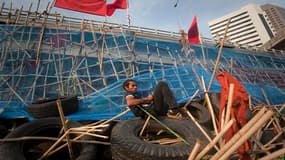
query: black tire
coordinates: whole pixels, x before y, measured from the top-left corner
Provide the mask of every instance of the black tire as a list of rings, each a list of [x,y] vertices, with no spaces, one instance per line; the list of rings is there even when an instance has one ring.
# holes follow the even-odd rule
[[[6,136],[8,132],[8,130],[5,126],[0,124],[0,138],[2,138]]]
[[[74,113],[78,110],[78,101],[77,96],[72,96],[68,97],[61,97],[54,99],[47,99],[34,102],[27,107],[27,111],[35,118],[41,118],[54,117],[58,117],[59,115],[58,109],[57,107],[56,100],[59,99],[61,100],[62,107],[64,115],[66,115]]]
[[[37,159],[46,151],[43,149],[47,149],[56,141],[40,140],[22,140],[24,141],[4,142],[0,145],[0,160],[27,160],[25,159],[33,160]],[[59,132],[62,128],[61,121],[57,118],[44,118],[46,119],[41,119],[26,123],[18,127],[13,131],[8,134],[5,138],[14,138],[26,136],[37,136],[58,137]],[[96,154],[96,145],[92,144],[84,143],[72,143],[74,154],[77,160],[90,160],[95,158]],[[58,152],[48,157],[47,159],[69,159],[69,155],[66,147]],[[80,124],[72,121],[67,125],[70,127],[75,127],[80,126]],[[87,139],[94,139],[89,136],[84,136],[82,139],[86,140]]]
[[[204,126],[211,125],[211,117],[209,112],[207,108],[202,105],[201,103],[197,102],[191,102],[187,107],[186,105],[187,110],[192,114],[199,124],[203,125]]]
[[[144,123],[144,120],[136,118],[119,122],[112,130],[111,139],[111,144],[112,158],[116,160],[156,160],[160,159],[167,160],[184,160],[188,157],[190,152],[194,146],[197,138],[201,140],[202,144],[202,149],[208,142],[200,132],[199,129],[190,121],[186,120],[162,119],[161,122],[165,124],[172,129],[186,140],[190,145],[182,142],[177,144],[164,145],[158,144],[153,144],[143,140],[139,137],[139,133]],[[164,128],[159,124],[155,121],[151,120],[148,125],[147,130],[154,130],[158,131]]]
[[[220,116],[219,115],[219,111],[220,101],[221,93],[219,92],[211,92],[213,93],[209,93],[210,100],[214,111],[216,117]]]

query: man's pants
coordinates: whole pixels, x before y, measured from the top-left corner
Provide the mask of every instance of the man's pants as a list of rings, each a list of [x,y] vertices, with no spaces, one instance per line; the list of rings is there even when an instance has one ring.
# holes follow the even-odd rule
[[[160,81],[157,85],[156,87],[153,95],[154,99],[152,107],[152,109],[158,117],[159,116],[166,116],[167,113],[169,109],[177,109],[178,107],[178,103],[177,105],[176,99],[174,96],[167,83],[163,81]]]

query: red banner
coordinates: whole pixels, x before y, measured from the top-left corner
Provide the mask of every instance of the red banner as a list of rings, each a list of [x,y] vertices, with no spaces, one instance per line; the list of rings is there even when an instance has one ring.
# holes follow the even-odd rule
[[[188,40],[190,44],[196,44],[200,42],[199,33],[197,23],[197,18],[195,15],[194,18],[190,27],[188,31]]]
[[[55,7],[62,8],[75,11],[102,16],[112,16],[116,9],[127,9],[128,7],[128,1],[126,0],[116,0],[112,3],[110,4],[106,4],[106,0],[56,0],[55,5]]]
[[[110,4],[107,4],[107,15],[110,16],[114,13],[116,9],[126,9],[128,8],[128,4],[127,0],[114,0],[116,1]]]
[[[106,0],[56,0],[55,5],[55,7],[57,7],[71,10],[81,12],[103,16],[105,16],[107,12],[106,5]]]
[[[247,123],[246,116],[246,111],[248,108],[249,101],[249,97],[246,90],[240,82],[230,74],[229,73],[224,71],[225,72],[218,73],[216,77],[218,81],[221,85],[221,96],[220,100],[219,117],[219,129],[221,129],[222,114],[221,114],[226,107],[227,106],[229,90],[229,86],[231,83],[234,84],[234,88],[233,99],[232,107],[230,113],[230,119],[235,119],[237,120],[229,130],[227,131],[225,139],[227,143],[232,137],[235,134]],[[240,160],[250,160],[249,151],[251,146],[250,141],[246,141],[244,144],[239,147],[237,151],[239,155]]]

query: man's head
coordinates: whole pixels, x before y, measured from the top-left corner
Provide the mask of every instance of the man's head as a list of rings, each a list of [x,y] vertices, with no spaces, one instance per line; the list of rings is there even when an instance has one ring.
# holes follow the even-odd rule
[[[128,92],[134,93],[137,92],[137,82],[136,81],[132,79],[130,79],[126,80],[123,84],[123,89]]]

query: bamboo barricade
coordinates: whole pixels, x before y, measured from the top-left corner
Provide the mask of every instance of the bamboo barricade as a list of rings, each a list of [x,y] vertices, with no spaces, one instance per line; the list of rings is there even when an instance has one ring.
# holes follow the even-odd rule
[[[57,148],[58,149],[52,150],[64,139],[67,134],[71,133],[71,129],[68,130],[68,131],[64,133],[65,134],[61,136],[58,140],[58,141],[53,144],[39,159],[39,160],[43,159],[47,156],[49,156],[60,150],[66,146],[68,144],[66,143],[64,144]],[[117,115],[106,121],[102,121],[102,123],[101,124],[99,123],[93,123],[94,125],[104,125],[122,116],[130,111],[129,107],[128,109],[127,107],[126,110]],[[78,136],[73,139],[74,140],[76,141],[77,140],[81,138],[85,135],[88,134],[88,133],[93,131],[93,128],[89,128],[88,130],[83,133],[82,133]],[[89,124],[88,126],[90,126]]]
[[[258,122],[262,116],[263,116],[267,109],[266,108],[262,108],[248,123],[239,130],[239,132],[234,135],[229,142],[228,142],[210,159],[212,160],[216,160],[220,159],[220,158],[230,147],[231,146],[238,141],[239,138],[240,140],[240,136],[238,135],[242,135],[246,134],[246,133],[252,126],[256,124],[257,120]]]
[[[122,116],[130,111],[130,109],[128,108],[123,112],[106,121],[101,124],[105,124],[110,122]],[[74,138],[74,140],[77,140],[83,137],[85,134],[93,131],[93,129],[90,129],[88,130],[84,133],[83,133],[80,135]],[[66,146],[68,144],[65,144],[61,146],[56,149],[57,150],[52,151],[48,154],[46,155],[51,155],[58,151],[59,150],[60,150]]]
[[[228,159],[229,156],[235,151],[248,139],[260,128],[272,117],[273,113],[273,111],[271,110],[269,110],[261,117],[255,125],[245,132],[243,133],[242,134],[241,130],[228,142],[233,141],[233,146],[232,144],[225,153],[220,157],[219,156],[219,160],[224,160]],[[231,140],[235,137],[236,137],[240,140],[236,141]]]

